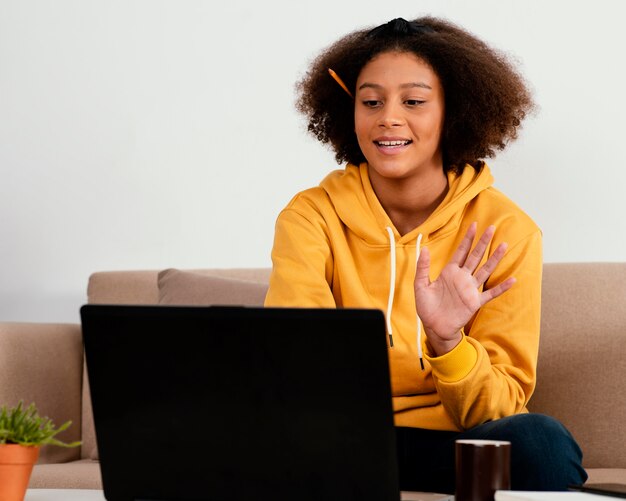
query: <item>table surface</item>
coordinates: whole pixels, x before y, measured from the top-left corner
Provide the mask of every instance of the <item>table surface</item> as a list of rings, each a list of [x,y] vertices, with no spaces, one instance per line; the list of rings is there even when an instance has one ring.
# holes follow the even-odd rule
[[[26,494],[24,501],[106,501],[102,490],[66,489],[29,489]],[[427,493],[411,492],[402,492],[402,501],[453,501],[453,496]]]
[[[102,490],[68,489],[28,489],[24,501],[106,501]]]
[[[497,501],[605,501],[607,497],[581,492],[543,492],[497,491],[495,497]],[[106,501],[102,490],[66,489],[29,489],[23,501]],[[402,501],[454,501],[454,496],[430,493],[414,492],[402,492]]]

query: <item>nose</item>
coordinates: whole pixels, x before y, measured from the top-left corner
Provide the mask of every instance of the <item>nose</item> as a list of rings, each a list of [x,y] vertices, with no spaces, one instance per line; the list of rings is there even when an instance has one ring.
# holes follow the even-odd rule
[[[405,121],[403,116],[401,107],[398,105],[390,103],[386,103],[381,112],[379,117],[378,124],[381,128],[387,128],[398,127],[404,125]]]

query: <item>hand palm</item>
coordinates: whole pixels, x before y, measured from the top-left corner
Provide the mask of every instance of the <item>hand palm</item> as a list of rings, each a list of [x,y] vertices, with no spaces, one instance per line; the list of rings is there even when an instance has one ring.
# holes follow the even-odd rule
[[[448,264],[443,270],[437,280],[424,287],[416,289],[416,302],[417,312],[424,325],[446,339],[452,339],[464,327],[481,305],[480,293],[478,289],[479,285],[473,275],[454,265]]]
[[[494,287],[481,292],[478,288],[483,285],[491,275],[506,252],[506,244],[500,244],[483,265],[477,270],[496,229],[491,225],[484,233],[472,251],[471,247],[476,233],[477,224],[473,222],[452,258],[435,281],[429,282],[430,256],[427,248],[422,249],[417,264],[415,283],[416,310],[432,345],[437,345],[444,350],[450,348],[449,343],[459,339],[459,332],[467,323],[480,307],[508,290],[515,283],[515,278],[509,278]]]

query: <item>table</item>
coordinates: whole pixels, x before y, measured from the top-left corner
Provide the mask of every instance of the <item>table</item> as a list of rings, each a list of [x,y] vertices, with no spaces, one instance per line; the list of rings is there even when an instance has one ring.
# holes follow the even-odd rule
[[[102,490],[70,489],[28,489],[24,501],[106,501]]]
[[[68,489],[29,489],[26,494],[24,501],[106,501],[102,490]],[[438,494],[414,492],[402,492],[402,501],[453,501],[453,496],[442,495]]]

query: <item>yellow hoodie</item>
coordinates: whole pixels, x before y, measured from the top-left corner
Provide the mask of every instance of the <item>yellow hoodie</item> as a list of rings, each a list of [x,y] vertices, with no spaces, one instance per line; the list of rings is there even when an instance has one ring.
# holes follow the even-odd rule
[[[296,195],[278,217],[272,254],[273,268],[265,306],[328,307],[362,307],[382,309],[393,332],[393,347],[389,348],[395,425],[442,430],[463,430],[491,420],[526,411],[526,405],[534,389],[539,338],[542,259],[540,230],[530,218],[492,185],[493,178],[487,165],[479,172],[468,165],[460,175],[448,174],[449,191],[441,204],[424,223],[405,235],[400,235],[379,202],[369,181],[367,164],[349,165],[344,169],[331,172],[318,187],[306,190]],[[463,340],[451,352],[439,357],[432,356],[426,338],[421,334],[421,350],[417,348],[418,328],[414,291],[416,243],[421,234],[421,245],[429,248],[431,259],[430,279],[434,281],[451,258],[470,224],[478,221],[479,236],[491,224],[496,225],[496,232],[484,259],[502,242],[508,242],[508,252],[485,285],[486,289],[513,275],[517,280],[512,289],[483,306],[465,327]],[[425,369],[421,370],[418,352],[423,351]]]

